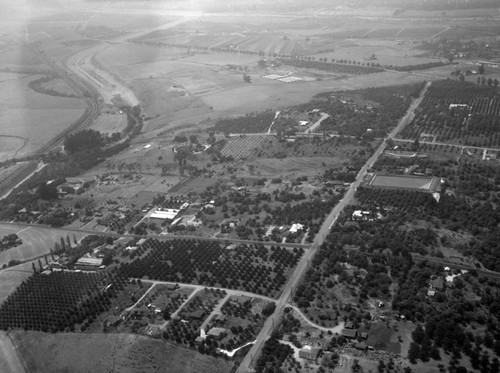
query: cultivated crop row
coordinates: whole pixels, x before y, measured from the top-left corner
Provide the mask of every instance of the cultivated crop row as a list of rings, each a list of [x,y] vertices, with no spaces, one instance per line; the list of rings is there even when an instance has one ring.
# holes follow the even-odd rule
[[[479,86],[471,83],[446,80],[433,83],[416,113],[415,117],[402,133],[404,138],[419,138],[422,133],[430,134],[436,136],[436,141],[440,142],[447,141],[458,141],[467,145],[494,146],[500,144],[500,96],[497,89],[491,86]]]
[[[117,277],[105,272],[91,273],[56,271],[49,274],[42,274],[36,273],[21,284],[5,301],[0,308],[0,329],[19,328],[55,332],[68,330],[75,331],[75,324],[82,324],[83,330],[95,319],[97,315],[107,310],[111,304],[110,299],[118,291],[123,288],[126,280],[122,277]]]

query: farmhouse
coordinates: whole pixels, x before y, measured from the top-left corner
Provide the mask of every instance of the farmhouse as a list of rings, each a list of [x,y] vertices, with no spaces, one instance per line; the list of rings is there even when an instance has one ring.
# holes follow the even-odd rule
[[[78,178],[67,178],[65,183],[61,184],[62,185],[57,186],[57,191],[59,195],[74,194],[78,194],[82,192],[83,192],[83,180]]]
[[[215,322],[218,323],[222,324],[223,323],[227,320],[227,316],[223,314],[219,314],[215,316],[214,319]]]
[[[363,220],[367,219],[367,218],[370,214],[370,212],[369,211],[355,210],[352,215],[352,219],[359,220]]]
[[[201,320],[203,319],[205,315],[205,311],[203,310],[197,310],[186,314],[185,316],[187,319],[194,320]]]
[[[357,330],[351,329],[345,329],[345,327],[342,331],[342,336],[349,339],[355,339],[357,336]]]
[[[299,357],[304,359],[309,360],[315,361],[317,358],[321,350],[319,348],[315,347],[308,346],[304,346],[304,348],[299,350]]]
[[[435,278],[430,281],[430,287],[433,289],[440,291],[444,290],[445,285],[444,284],[444,279],[442,278]]]
[[[207,337],[210,337],[214,339],[219,340],[223,338],[227,335],[227,333],[226,329],[218,327],[213,327],[215,328],[210,329],[207,334]]]
[[[405,175],[390,175],[374,174],[372,178],[368,182],[368,186],[373,188],[394,189],[398,189],[418,191],[430,193],[433,193],[439,190],[441,183],[440,179],[436,177]]]

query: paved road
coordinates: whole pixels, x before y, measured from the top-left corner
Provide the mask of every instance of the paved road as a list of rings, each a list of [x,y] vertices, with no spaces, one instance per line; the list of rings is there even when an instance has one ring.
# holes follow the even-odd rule
[[[278,300],[275,312],[266,321],[257,338],[255,343],[243,360],[238,368],[237,373],[242,373],[253,371],[252,366],[255,359],[261,350],[264,343],[271,334],[291,296],[296,289],[305,274],[315,255],[318,249],[324,241],[331,228],[338,218],[339,215],[343,210],[353,199],[357,189],[364,179],[368,171],[377,160],[386,148],[387,140],[393,137],[405,127],[413,118],[415,109],[418,107],[431,83],[427,83],[420,95],[409,107],[405,116],[401,118],[397,125],[386,137],[358,173],[355,181],[350,186],[343,198],[332,210],[323,223],[310,249],[305,252],[286,285],[281,296]]]
[[[3,331],[0,331],[0,372],[5,373],[22,373],[26,371],[16,347],[9,336]]]

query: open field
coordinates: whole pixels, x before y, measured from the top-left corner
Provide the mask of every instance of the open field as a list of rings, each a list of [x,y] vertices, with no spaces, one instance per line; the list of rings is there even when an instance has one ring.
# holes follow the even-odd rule
[[[54,243],[60,241],[61,237],[66,238],[59,232],[55,230],[36,228],[35,227],[19,228],[14,225],[4,224],[0,224],[0,238],[8,234],[15,233],[20,237],[23,242],[23,244],[5,251],[0,252],[0,267],[2,264],[6,264],[11,260],[27,260],[50,252],[50,248],[54,246]],[[77,239],[81,238],[82,234],[76,234]]]
[[[120,112],[117,108],[111,107],[107,107],[109,108],[104,108],[98,118],[92,123],[91,128],[100,132],[106,134],[110,135],[114,133],[120,133],[124,130],[127,125],[127,119],[126,114]]]
[[[5,135],[0,135],[0,162],[3,161],[14,158],[21,152],[25,145],[29,140],[25,138],[18,137]]]
[[[265,70],[257,67],[258,56],[250,56],[196,53],[189,56],[184,49],[159,48],[132,44],[111,45],[97,54],[97,58],[103,66],[128,83],[139,98],[149,119],[144,130],[148,132],[172,128],[182,125],[193,125],[205,119],[234,115],[239,115],[252,111],[259,111],[278,108],[307,102],[314,94],[330,90],[356,89],[371,86],[383,86],[421,81],[433,77],[419,74],[388,72],[372,74],[361,77],[356,76],[338,80],[335,76],[328,77],[324,73],[322,80],[289,84],[264,78]],[[229,68],[229,65],[241,66],[247,69],[252,80],[251,84],[243,82],[243,71]],[[299,69],[288,67],[296,76],[303,76],[304,72]]]
[[[40,148],[75,121],[83,114],[85,105],[82,100],[69,98],[51,96],[34,92],[26,86],[30,81],[39,78],[38,75],[23,77],[15,74],[4,74],[5,79],[9,75],[13,78],[3,80],[0,84],[0,120],[2,124],[0,135],[7,136],[17,136],[19,139],[9,140],[8,153],[2,146],[2,158],[25,155],[33,152]]]
[[[24,367],[14,345],[9,337],[3,330],[0,334],[0,371],[7,373],[21,373],[25,371]]]
[[[75,373],[92,371],[98,373],[111,371],[129,373],[140,371],[145,372],[165,372],[166,370],[174,372],[213,372],[228,373],[232,367],[232,362],[197,353],[190,349],[185,348],[163,341],[141,336],[126,334],[78,334],[70,333],[48,334],[36,332],[30,332],[14,331],[11,335],[30,372],[65,372],[70,371]],[[90,358],[82,358],[83,355]]]

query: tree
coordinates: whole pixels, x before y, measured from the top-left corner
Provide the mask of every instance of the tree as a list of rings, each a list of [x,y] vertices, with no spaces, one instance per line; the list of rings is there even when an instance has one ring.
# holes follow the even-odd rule
[[[103,265],[107,266],[111,264],[113,260],[113,256],[111,252],[109,252],[104,255],[102,262]]]
[[[40,199],[45,200],[53,200],[58,198],[57,190],[55,186],[51,184],[47,185],[46,183],[41,183],[38,188],[38,195]]]
[[[419,140],[417,137],[412,145],[412,150],[414,151],[418,151],[420,149],[420,145]]]
[[[251,76],[247,74],[244,74],[243,77],[244,82],[249,83],[251,83]]]
[[[484,64],[481,64],[478,69],[479,74],[483,75],[485,71],[485,69]]]
[[[408,352],[408,358],[411,364],[416,364],[416,360],[419,358],[420,352],[420,347],[417,343],[413,342],[411,342]]]
[[[271,315],[274,311],[276,307],[276,304],[273,302],[269,302],[262,310],[262,314],[267,317]]]
[[[359,364],[359,360],[357,359],[353,359],[353,363],[351,367],[353,373],[359,373],[363,372],[363,370],[361,366]]]
[[[168,310],[168,308],[165,308],[162,314],[164,320],[169,320],[171,316]]]

